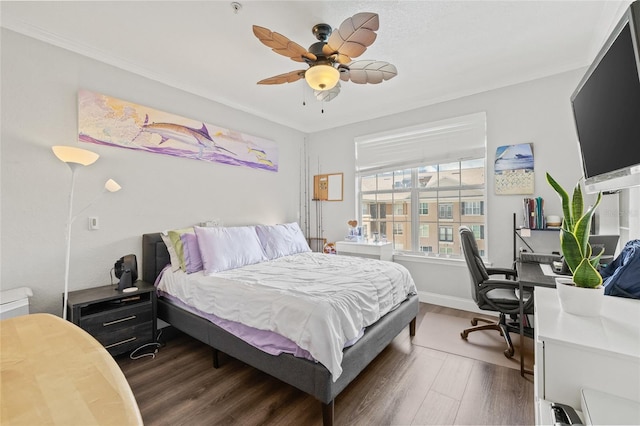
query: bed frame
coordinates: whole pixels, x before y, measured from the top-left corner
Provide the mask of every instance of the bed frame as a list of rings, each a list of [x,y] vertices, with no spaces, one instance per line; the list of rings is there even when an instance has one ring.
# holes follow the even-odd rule
[[[408,324],[411,336],[415,335],[416,316],[419,310],[418,295],[412,295],[396,309],[387,314],[374,324],[366,328],[363,337],[354,345],[344,350],[342,365],[343,371],[337,381],[333,382],[331,373],[321,364],[288,354],[270,355],[252,346],[207,320],[178,307],[161,297],[158,298],[158,317],[172,326],[214,348],[214,367],[218,368],[217,353],[220,351],[299,389],[313,396],[322,403],[323,426],[333,425],[334,413],[334,399]],[[161,270],[170,262],[169,255],[160,233],[143,234],[143,247],[142,276],[145,281],[154,283]]]

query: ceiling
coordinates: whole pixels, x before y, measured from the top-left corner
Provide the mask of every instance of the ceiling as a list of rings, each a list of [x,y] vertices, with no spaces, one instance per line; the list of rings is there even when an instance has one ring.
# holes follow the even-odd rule
[[[236,13],[230,1],[200,1],[18,2],[2,1],[0,17],[2,26],[272,121],[307,133],[311,133],[405,111],[438,102],[538,78],[588,65],[630,1],[403,1],[241,1],[241,9]],[[310,29],[317,23],[328,23],[335,28],[346,18],[363,11],[379,13],[380,26],[376,40],[359,59],[374,59],[390,62],[398,68],[397,77],[376,85],[363,85],[343,81],[340,95],[329,102],[318,102],[304,81],[272,86],[256,85],[258,80],[306,67],[271,51],[252,34],[252,25],[259,25],[280,33],[306,48],[316,41]]]

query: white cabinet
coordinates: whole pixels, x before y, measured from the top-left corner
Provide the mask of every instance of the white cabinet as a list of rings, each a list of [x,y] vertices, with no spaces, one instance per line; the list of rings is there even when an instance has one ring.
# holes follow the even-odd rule
[[[344,255],[364,257],[388,261],[393,261],[392,246],[392,242],[380,243],[350,242],[351,241],[338,241],[336,244],[336,251],[338,255]]]
[[[535,292],[535,371],[536,424],[545,423],[546,413],[540,412],[543,400],[566,404],[580,411],[581,405],[581,393],[583,389],[592,389],[612,395],[640,402],[640,301],[611,296],[605,296],[602,312],[599,317],[583,317],[565,313],[561,310],[555,288],[536,287]]]

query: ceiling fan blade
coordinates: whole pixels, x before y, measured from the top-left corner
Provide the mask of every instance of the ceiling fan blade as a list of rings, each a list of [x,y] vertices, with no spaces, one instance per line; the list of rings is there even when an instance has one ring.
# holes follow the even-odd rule
[[[278,75],[261,80],[257,84],[269,85],[278,84],[289,83],[294,82],[304,77],[305,71],[307,70],[295,70],[297,71],[292,71],[288,73]]]
[[[338,52],[343,55],[353,58],[360,56],[375,40],[377,36],[375,32],[379,27],[379,16],[375,13],[363,12],[346,19],[337,30],[333,31],[327,42],[328,49],[333,53]]]
[[[318,58],[313,54],[309,52],[303,47],[280,34],[272,31],[266,28],[254,25],[253,30],[254,35],[264,44],[272,49],[276,53],[288,57],[293,60],[299,62],[304,62],[304,57],[314,62]]]
[[[342,68],[340,76],[343,81],[351,81],[358,84],[377,84],[383,81],[391,79],[397,75],[397,70],[395,66],[387,62],[370,60],[361,60],[359,61],[355,61],[348,65],[348,69]]]
[[[314,90],[314,94],[317,100],[322,101],[328,102],[335,98],[340,92],[340,84],[339,82],[331,89],[322,91]]]

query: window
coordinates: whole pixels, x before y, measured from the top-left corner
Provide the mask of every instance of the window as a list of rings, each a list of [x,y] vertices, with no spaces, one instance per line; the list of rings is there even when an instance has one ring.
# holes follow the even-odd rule
[[[441,226],[439,229],[439,241],[446,242],[453,242],[453,228],[449,226]]]
[[[445,255],[449,255],[454,254],[453,249],[452,247],[441,247],[439,251],[439,253]]]
[[[484,226],[485,221],[484,210],[484,158],[454,162],[373,174],[360,177],[360,198],[363,229],[387,235],[387,230],[393,234],[394,250],[421,253],[436,253],[460,256],[461,252],[457,229],[462,225],[469,226],[477,237],[480,251],[486,249]],[[407,173],[412,176],[411,182],[415,182],[416,186],[396,185],[392,182],[406,182]],[[437,217],[430,217],[427,213],[431,208],[438,212]],[[430,229],[432,225],[438,231],[436,235],[431,236]],[[442,244],[454,244],[441,251]],[[421,247],[432,247],[432,251],[425,251]],[[421,182],[429,182],[423,187]],[[396,175],[403,176],[399,180]]]
[[[446,203],[442,204],[439,204],[438,208],[439,214],[439,219],[453,219],[453,204],[451,203]]]
[[[462,255],[458,233],[458,228],[462,225],[470,226],[477,237],[479,250],[485,252],[487,244],[484,228],[486,208],[485,203],[485,146],[486,120],[484,112],[367,136],[356,137],[356,171],[360,217],[359,221],[369,233],[391,234],[394,250],[420,255],[456,257]]]
[[[469,225],[470,230],[474,233],[474,236],[476,240],[483,240],[484,238],[484,225]]]
[[[484,201],[468,201],[462,203],[462,215],[474,215],[476,216],[483,214]]]

